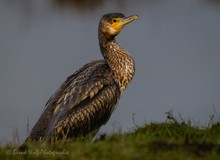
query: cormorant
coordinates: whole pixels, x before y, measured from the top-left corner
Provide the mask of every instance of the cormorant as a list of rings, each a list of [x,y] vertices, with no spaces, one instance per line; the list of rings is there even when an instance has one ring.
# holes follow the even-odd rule
[[[36,141],[53,137],[56,139],[67,138],[72,138],[80,136],[85,136],[89,134],[95,134],[99,129],[103,125],[108,121],[117,104],[122,92],[123,92],[133,77],[135,72],[135,64],[133,59],[128,52],[117,43],[115,39],[125,25],[139,18],[135,15],[127,17],[120,13],[109,13],[111,14],[106,14],[100,19],[98,34],[100,50],[105,60],[99,60],[91,62],[87,64],[66,79],[65,81],[50,98],[46,104],[46,108],[32,130],[28,138],[31,140]]]

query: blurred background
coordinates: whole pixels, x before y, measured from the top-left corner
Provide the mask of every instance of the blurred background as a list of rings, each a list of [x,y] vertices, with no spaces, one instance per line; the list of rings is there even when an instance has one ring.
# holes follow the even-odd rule
[[[64,80],[68,76],[88,62],[98,59],[102,59],[99,49],[97,35],[97,27],[101,16],[106,13],[113,12],[121,12],[128,16],[135,14],[139,15],[140,19],[128,25],[117,38],[118,43],[129,51],[136,61],[136,74],[131,84],[124,93],[116,110],[107,124],[101,129],[100,133],[111,133],[119,128],[124,132],[132,130],[135,126],[134,122],[141,127],[144,123],[157,122],[162,122],[166,120],[166,112],[172,110],[175,115],[181,114],[183,118],[191,120],[194,125],[205,126],[209,123],[211,115],[214,115],[214,120],[219,120],[220,108],[220,0],[141,0],[137,1],[127,0],[114,0],[110,1],[102,0],[0,0],[0,103],[0,144],[11,141],[16,129],[19,134],[21,143],[27,135],[27,125],[30,131],[43,111],[46,102]]]

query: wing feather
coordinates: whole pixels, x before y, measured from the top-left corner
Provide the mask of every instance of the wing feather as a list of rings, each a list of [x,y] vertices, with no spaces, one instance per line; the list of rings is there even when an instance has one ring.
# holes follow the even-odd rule
[[[95,105],[96,106],[106,106],[111,108],[114,106],[108,106],[109,102],[113,101],[114,98],[118,99],[120,94],[120,90],[113,78],[113,73],[109,68],[105,61],[102,60],[98,61],[94,61],[86,65],[80,69],[72,75],[67,78],[66,80],[50,98],[46,104],[45,110],[38,121],[33,128],[29,137],[33,140],[38,140],[52,134],[54,132],[59,130],[59,129],[63,131],[65,127],[60,129],[61,125],[61,121],[66,121],[70,120],[68,124],[72,121],[74,121],[74,114],[79,115],[79,110],[82,110],[85,119],[89,114],[91,119],[96,119],[96,117],[90,115],[94,112],[88,112],[89,107],[85,104],[93,104],[93,109]],[[101,101],[97,101],[94,99],[104,93],[105,94],[110,93],[109,89],[113,95],[110,100],[106,97]],[[99,115],[95,115],[98,116],[106,114],[99,109]],[[82,119],[78,120],[80,117],[75,117],[75,121],[79,121],[82,123]],[[87,113],[84,109],[87,108]],[[116,102],[113,103],[116,104]]]
[[[109,118],[114,109],[120,95],[119,89],[117,85],[113,84],[109,85],[104,85],[97,93],[93,98],[88,97],[74,108],[72,108],[69,110],[64,110],[57,120],[50,129],[50,130],[47,131],[46,136],[49,137],[53,135],[57,138],[62,138],[63,136],[70,137],[84,136],[91,132],[95,131],[108,121]]]

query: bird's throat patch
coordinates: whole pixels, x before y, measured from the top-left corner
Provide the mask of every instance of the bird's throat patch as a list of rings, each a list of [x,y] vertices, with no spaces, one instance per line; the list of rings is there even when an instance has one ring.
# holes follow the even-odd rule
[[[112,23],[112,28],[116,30],[117,31],[119,31],[125,26],[118,23],[114,23],[113,25]]]

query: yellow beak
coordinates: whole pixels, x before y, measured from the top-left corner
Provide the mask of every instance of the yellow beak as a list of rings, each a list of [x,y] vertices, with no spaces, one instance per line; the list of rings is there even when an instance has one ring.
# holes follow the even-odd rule
[[[122,19],[119,23],[121,25],[124,27],[124,26],[133,21],[138,19],[139,17],[137,15],[133,15]]]

